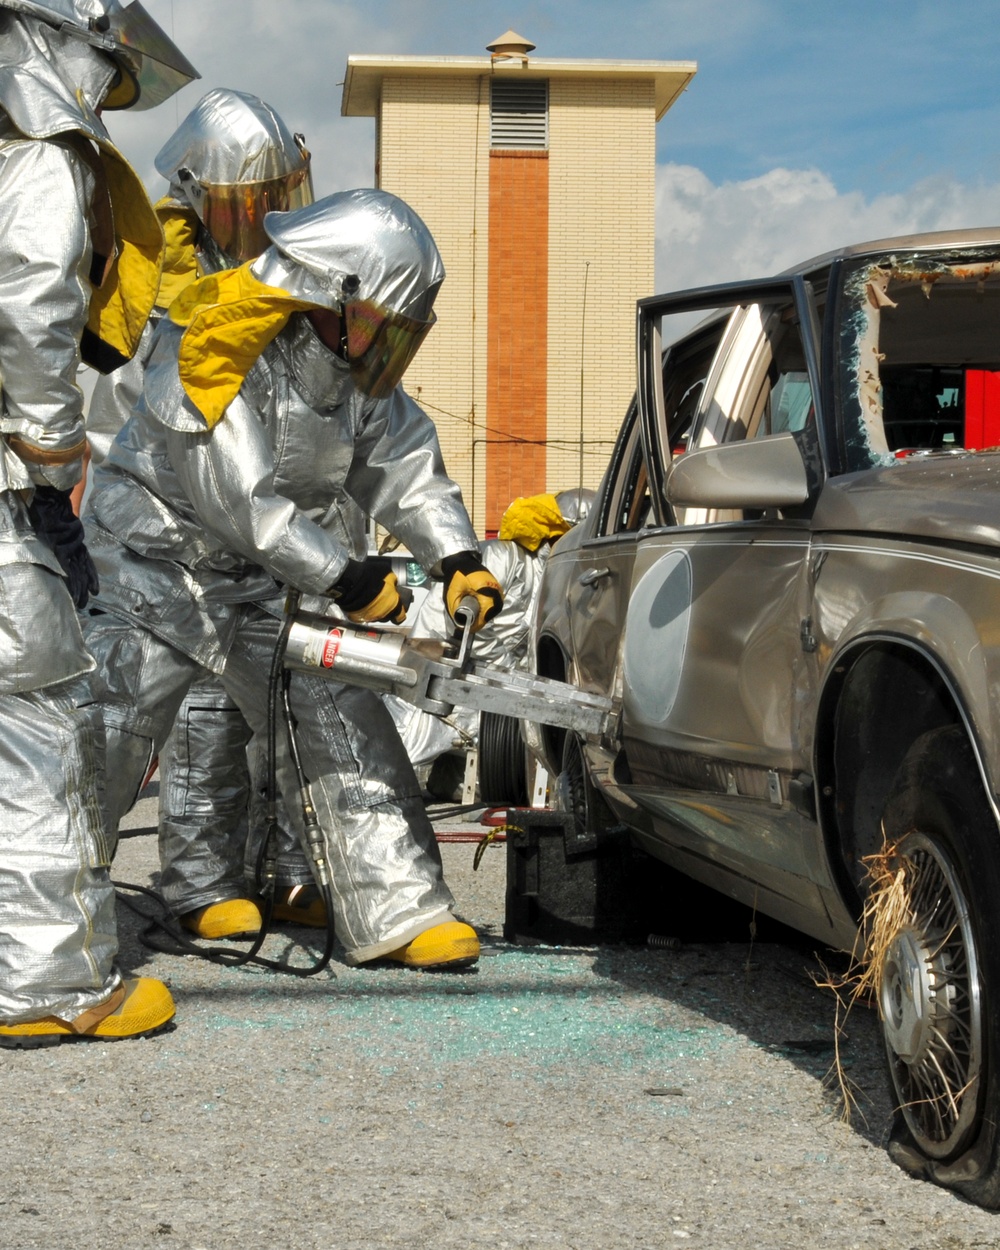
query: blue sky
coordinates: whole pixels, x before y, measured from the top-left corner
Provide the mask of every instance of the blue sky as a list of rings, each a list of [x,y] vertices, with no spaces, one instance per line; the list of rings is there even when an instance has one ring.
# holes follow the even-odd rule
[[[695,60],[700,68],[687,93],[659,124],[657,159],[657,286],[662,289],[767,273],[843,243],[909,231],[1000,224],[1000,5],[983,0],[835,0],[639,0],[629,5],[582,0],[553,3],[496,3],[484,0],[145,0],[146,7],[202,71],[203,79],[156,111],[108,118],[109,129],[156,191],[151,157],[177,122],[209,86],[231,86],[259,93],[308,136],[318,194],[372,181],[373,122],[339,117],[340,85],[349,53],[481,54],[491,40],[512,26],[548,56]]]

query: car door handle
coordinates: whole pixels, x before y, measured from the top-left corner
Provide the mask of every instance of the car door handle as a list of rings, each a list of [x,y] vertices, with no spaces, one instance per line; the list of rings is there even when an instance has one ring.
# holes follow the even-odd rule
[[[609,576],[611,572],[610,567],[591,568],[579,576],[579,583],[584,586],[593,586],[602,579]]]

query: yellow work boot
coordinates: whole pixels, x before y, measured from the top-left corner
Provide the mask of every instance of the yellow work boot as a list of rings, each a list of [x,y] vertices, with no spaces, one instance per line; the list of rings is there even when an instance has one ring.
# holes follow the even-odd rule
[[[49,1046],[69,1041],[113,1041],[150,1036],[165,1027],[173,1018],[175,1011],[173,999],[167,987],[159,980],[143,977],[121,983],[107,1001],[84,1012],[69,1022],[53,1016],[33,1021],[0,1026],[0,1048],[29,1048]]]
[[[212,904],[180,916],[180,924],[198,937],[208,940],[255,937],[259,933],[262,922],[262,915],[256,903],[246,898],[237,898]]]
[[[312,927],[327,928],[327,909],[321,893],[315,885],[307,883],[276,891],[272,914],[272,920]]]
[[[415,968],[463,967],[475,963],[479,957],[480,946],[477,934],[469,925],[456,921],[449,921],[437,925],[421,933],[404,946],[381,957]]]

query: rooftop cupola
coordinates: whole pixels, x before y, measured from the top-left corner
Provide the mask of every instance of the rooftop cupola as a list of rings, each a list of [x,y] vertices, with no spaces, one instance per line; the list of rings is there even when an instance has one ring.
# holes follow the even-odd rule
[[[520,59],[522,63],[527,63],[529,52],[535,49],[536,45],[527,40],[512,30],[508,30],[487,46],[492,61],[511,59]]]

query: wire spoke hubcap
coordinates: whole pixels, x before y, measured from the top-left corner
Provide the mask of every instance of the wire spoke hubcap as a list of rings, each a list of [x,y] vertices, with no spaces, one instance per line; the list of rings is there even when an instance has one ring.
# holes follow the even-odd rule
[[[945,1158],[964,1145],[977,1120],[982,1058],[982,1041],[978,965],[967,901],[956,873],[939,845],[924,834],[912,833],[899,846],[900,867],[904,870],[909,919],[890,940],[883,956],[880,980],[880,1007],[893,1080],[907,1124],[919,1147],[930,1157]]]

